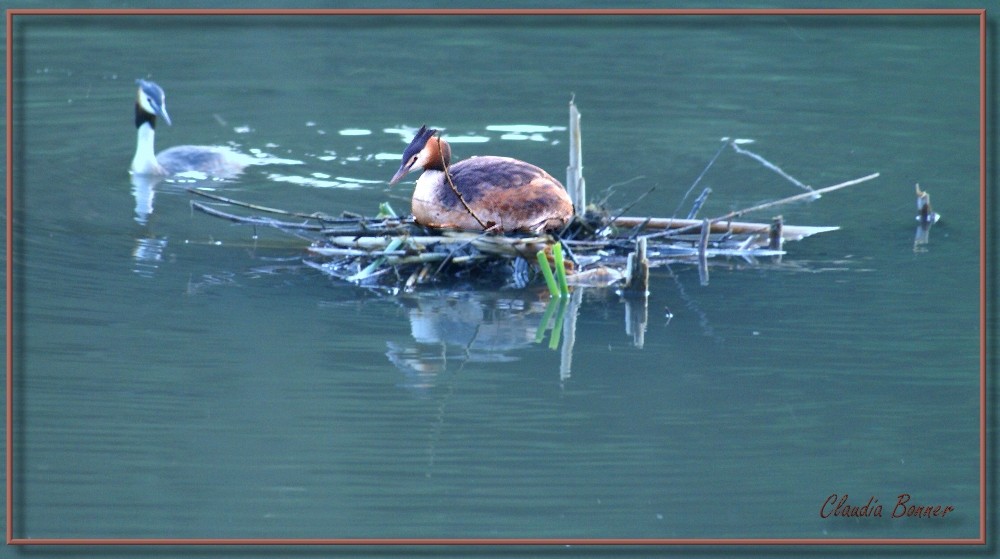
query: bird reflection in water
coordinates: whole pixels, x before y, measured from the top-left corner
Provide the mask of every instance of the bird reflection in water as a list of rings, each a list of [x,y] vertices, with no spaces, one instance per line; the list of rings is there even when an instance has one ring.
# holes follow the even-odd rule
[[[154,208],[155,189],[163,177],[133,174],[129,176],[132,186],[132,194],[135,200],[134,215],[135,222],[142,226],[142,232],[136,236],[132,254],[134,262],[133,271],[143,277],[152,277],[162,261],[164,251],[167,245],[167,238],[163,236],[155,236],[148,224]]]
[[[533,345],[547,303],[531,295],[491,292],[466,292],[423,293],[403,300],[408,309],[412,342],[387,342],[387,357],[406,377],[404,384],[407,388],[424,391],[434,387],[437,377],[450,369],[459,368],[466,363],[505,363],[520,360],[517,351]]]

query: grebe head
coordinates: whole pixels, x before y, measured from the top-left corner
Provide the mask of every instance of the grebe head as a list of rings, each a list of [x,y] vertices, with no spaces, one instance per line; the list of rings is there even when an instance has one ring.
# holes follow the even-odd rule
[[[429,129],[423,125],[403,153],[401,165],[390,181],[390,186],[396,183],[412,170],[426,169],[434,169],[443,171],[450,161],[450,146],[442,139],[433,139],[438,131],[434,129]]]
[[[156,116],[162,116],[169,126],[172,124],[165,105],[165,94],[161,87],[153,82],[140,79],[135,81],[139,86],[137,94],[136,109],[136,124],[137,128],[147,121],[151,126],[155,127],[155,120]]]

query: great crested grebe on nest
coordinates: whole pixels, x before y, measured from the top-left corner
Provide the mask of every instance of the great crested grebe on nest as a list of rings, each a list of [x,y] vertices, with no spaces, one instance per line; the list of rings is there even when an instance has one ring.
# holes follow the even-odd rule
[[[451,149],[446,140],[436,136],[437,130],[422,126],[404,152],[401,165],[389,183],[394,184],[412,170],[423,169],[412,197],[412,211],[416,222],[427,227],[470,231],[527,232],[536,233],[561,229],[573,218],[574,208],[569,196],[561,183],[541,168],[517,159],[495,156],[476,156],[451,164]]]

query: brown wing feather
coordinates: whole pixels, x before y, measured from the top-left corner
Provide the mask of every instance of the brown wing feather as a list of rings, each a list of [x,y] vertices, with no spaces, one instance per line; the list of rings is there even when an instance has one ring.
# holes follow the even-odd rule
[[[539,231],[560,228],[573,217],[573,206],[565,190],[557,180],[537,166],[515,159],[491,156],[482,156],[464,160],[450,167],[452,181],[468,205],[481,221],[498,225],[504,231]],[[446,182],[438,190],[434,200],[413,200],[414,213],[419,223],[436,227],[451,227],[469,230],[482,230],[480,224],[468,212]]]

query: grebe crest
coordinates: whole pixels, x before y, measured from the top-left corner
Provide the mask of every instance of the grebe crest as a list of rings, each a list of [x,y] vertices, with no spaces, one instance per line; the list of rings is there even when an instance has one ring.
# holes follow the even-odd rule
[[[412,209],[416,222],[427,227],[479,231],[485,230],[538,233],[562,228],[573,218],[574,208],[567,192],[560,182],[539,167],[513,158],[493,156],[474,156],[451,165],[451,150],[448,143],[425,125],[421,127],[403,153],[401,166],[389,182],[391,186],[412,170],[422,170],[411,200]]]
[[[255,163],[255,158],[235,152],[226,147],[185,145],[173,147],[155,154],[154,146],[157,117],[161,117],[168,125],[172,123],[166,108],[165,93],[159,85],[151,81],[137,79],[138,88],[135,106],[135,123],[137,130],[137,146],[129,171],[135,175],[168,176],[190,171],[196,171],[218,178],[228,178],[239,174],[248,165]]]

